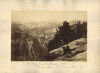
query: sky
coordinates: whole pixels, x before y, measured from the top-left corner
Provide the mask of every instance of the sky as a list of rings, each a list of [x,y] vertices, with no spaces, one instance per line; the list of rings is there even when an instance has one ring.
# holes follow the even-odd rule
[[[11,22],[27,23],[38,22],[63,22],[65,20],[69,21],[78,20],[86,21],[87,19],[87,12],[85,11],[11,11]]]

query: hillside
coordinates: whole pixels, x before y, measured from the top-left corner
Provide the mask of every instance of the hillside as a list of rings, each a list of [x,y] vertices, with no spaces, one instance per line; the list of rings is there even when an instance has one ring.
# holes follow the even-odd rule
[[[82,38],[75,40],[71,42],[70,43],[63,46],[59,48],[56,49],[58,50],[53,50],[49,52],[49,56],[51,59],[52,60],[58,61],[62,60],[71,61],[86,61],[87,59],[87,42],[86,38]],[[64,54],[63,48],[66,48],[66,46],[70,46],[69,47],[71,51],[71,53],[66,53]],[[52,59],[52,57],[53,57],[53,58]]]
[[[11,43],[11,60],[14,61],[41,61],[45,59],[47,54],[48,49],[47,49],[45,45],[46,45],[46,39],[44,35],[40,37],[32,35],[30,31],[29,33],[29,29],[25,28],[24,26],[20,24],[20,26],[17,24],[13,24],[12,28]]]

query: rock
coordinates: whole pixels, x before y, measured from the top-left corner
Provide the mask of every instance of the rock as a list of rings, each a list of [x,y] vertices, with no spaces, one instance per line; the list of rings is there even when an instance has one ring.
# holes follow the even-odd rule
[[[86,51],[82,53],[80,53],[76,55],[71,58],[64,56],[66,55],[56,58],[55,61],[63,61],[61,60],[65,61],[63,60],[68,61],[86,61],[87,59],[87,51]]]
[[[63,55],[64,51],[63,53],[63,48],[61,47],[56,49],[55,49],[49,52],[49,56],[47,56],[51,59],[54,59],[58,57]]]
[[[81,38],[76,40],[75,40],[71,42],[70,43],[63,46],[59,48],[53,50],[49,52],[49,57],[54,60],[86,60],[86,55],[87,57],[86,53],[87,49],[87,42],[86,38]],[[67,53],[67,51],[64,55],[64,51],[63,48],[66,48],[66,46],[70,46],[69,47],[71,51],[71,53]],[[85,57],[84,58],[84,56],[85,56]]]

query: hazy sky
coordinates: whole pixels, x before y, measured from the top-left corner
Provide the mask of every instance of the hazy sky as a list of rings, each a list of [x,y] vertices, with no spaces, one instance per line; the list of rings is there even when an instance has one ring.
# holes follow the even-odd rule
[[[50,22],[52,21],[55,22],[53,21],[57,22],[61,22],[65,20],[69,21],[74,20],[80,20],[84,21],[85,20],[86,22],[87,18],[87,13],[84,11],[12,11],[11,14],[11,21],[14,22],[26,23],[35,22],[42,22],[40,21],[44,22],[48,22],[49,21]]]

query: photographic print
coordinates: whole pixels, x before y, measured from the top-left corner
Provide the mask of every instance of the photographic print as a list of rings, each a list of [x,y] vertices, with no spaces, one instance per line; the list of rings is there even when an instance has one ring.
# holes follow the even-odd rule
[[[85,11],[12,11],[11,14],[11,61],[87,61],[87,12]]]

